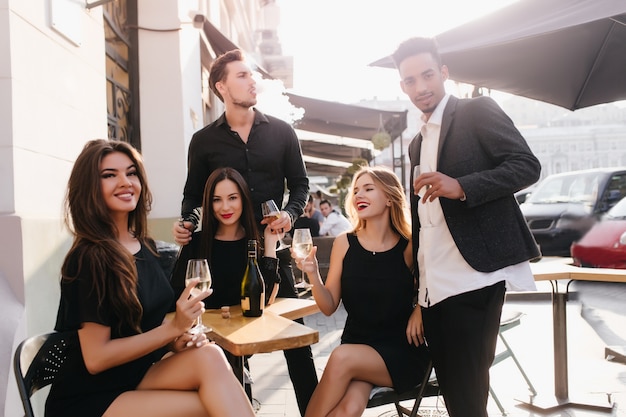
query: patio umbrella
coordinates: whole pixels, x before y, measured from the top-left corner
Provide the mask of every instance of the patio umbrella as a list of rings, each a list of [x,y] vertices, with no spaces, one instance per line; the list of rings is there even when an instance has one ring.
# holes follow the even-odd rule
[[[437,35],[443,61],[449,68],[450,78],[456,81],[506,92],[551,103],[572,110],[603,103],[626,99],[626,0],[520,0],[520,1],[481,18]],[[389,56],[369,64],[373,66],[395,67]]]

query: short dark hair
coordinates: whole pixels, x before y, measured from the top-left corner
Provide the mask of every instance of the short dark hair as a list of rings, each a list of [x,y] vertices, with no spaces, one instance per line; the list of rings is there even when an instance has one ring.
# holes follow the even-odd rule
[[[402,61],[411,56],[423,53],[430,53],[436,61],[440,68],[442,65],[442,61],[439,53],[438,44],[435,38],[416,37],[410,38],[402,42],[391,56],[397,69]]]
[[[223,102],[224,100],[222,96],[216,88],[216,83],[225,80],[228,74],[227,68],[227,64],[238,61],[243,61],[245,60],[243,52],[238,49],[234,49],[219,56],[211,63],[209,74],[209,87],[218,98]]]
[[[332,208],[332,205],[330,201],[326,199],[324,199],[320,201],[320,207],[323,204],[328,204],[330,208],[331,206]]]

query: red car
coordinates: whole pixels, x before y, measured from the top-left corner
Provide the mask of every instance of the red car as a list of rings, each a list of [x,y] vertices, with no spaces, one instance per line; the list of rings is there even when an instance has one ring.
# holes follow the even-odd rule
[[[608,211],[601,221],[595,224],[579,241],[575,242],[571,245],[571,255],[576,266],[607,268],[626,269],[626,198],[624,198]]]

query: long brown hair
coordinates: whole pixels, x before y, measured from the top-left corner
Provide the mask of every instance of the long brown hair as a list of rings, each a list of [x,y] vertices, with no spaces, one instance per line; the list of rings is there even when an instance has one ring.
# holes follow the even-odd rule
[[[216,170],[211,173],[206,182],[204,191],[202,209],[202,217],[201,250],[210,263],[213,243],[218,226],[218,222],[213,209],[213,200],[217,184],[225,180],[233,181],[236,185],[240,194],[242,202],[242,213],[239,221],[245,230],[247,240],[255,240],[259,241],[259,236],[258,227],[255,220],[254,211],[250,194],[246,181],[239,172],[232,168],[228,167],[224,167]]]
[[[352,191],[357,180],[365,174],[370,175],[375,182],[379,185],[385,195],[391,202],[389,213],[391,226],[394,231],[409,241],[411,237],[411,226],[409,218],[404,190],[396,174],[387,168],[382,166],[371,167],[367,166],[360,169],[353,177],[352,185],[350,191],[346,197],[345,207],[349,216],[356,225],[354,229],[355,232],[366,227],[366,221],[360,219],[355,208],[353,203],[354,195]]]
[[[81,269],[86,268],[93,279],[93,289],[96,293],[100,305],[109,305],[113,312],[121,321],[117,324],[119,330],[125,324],[140,333],[140,322],[143,311],[137,295],[137,273],[134,255],[129,253],[118,241],[116,226],[102,194],[100,168],[102,159],[111,153],[120,152],[129,157],[135,166],[138,178],[142,187],[136,208],[128,215],[128,228],[141,243],[145,244],[149,239],[147,233],[147,216],[152,204],[152,196],[147,183],[145,170],[141,156],[132,146],[125,142],[96,139],[88,142],[76,160],[70,176],[65,202],[65,223],[74,235],[74,241],[62,267],[62,279],[71,280],[82,274]],[[67,262],[76,255],[78,268],[75,272]],[[152,245],[148,244],[146,246],[152,250]]]

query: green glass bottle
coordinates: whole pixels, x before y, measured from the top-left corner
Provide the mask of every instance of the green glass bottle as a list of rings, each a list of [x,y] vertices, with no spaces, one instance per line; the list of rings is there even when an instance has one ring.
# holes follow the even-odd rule
[[[249,240],[247,245],[248,249],[248,257],[247,264],[241,284],[241,304],[242,314],[247,317],[258,317],[262,315],[265,305],[265,284],[257,262],[257,244],[256,240]]]

